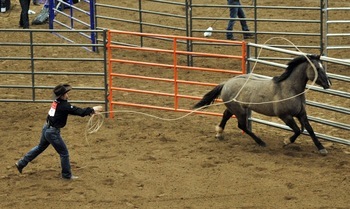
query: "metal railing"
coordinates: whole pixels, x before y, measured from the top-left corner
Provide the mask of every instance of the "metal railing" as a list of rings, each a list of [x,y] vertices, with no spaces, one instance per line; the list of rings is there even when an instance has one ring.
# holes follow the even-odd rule
[[[244,41],[217,40],[182,36],[166,35],[125,31],[109,30],[108,35],[109,44],[107,44],[108,54],[109,102],[110,116],[113,117],[113,105],[142,108],[146,108],[179,112],[193,112],[190,106],[184,105],[183,100],[199,100],[201,97],[193,95],[193,91],[198,87],[204,86],[212,88],[218,84],[208,81],[198,81],[197,75],[205,73],[212,76],[216,74],[225,74],[234,75],[245,74],[245,68],[246,46]],[[188,52],[183,50],[178,46],[179,42],[185,40],[198,41],[212,43],[236,44],[235,50],[241,52],[237,55],[229,55],[210,53],[203,51]],[[205,57],[210,59],[216,58],[229,63],[237,63],[241,66],[238,70],[214,68],[210,67],[181,65],[181,56],[188,56],[186,55]],[[119,44],[114,44],[111,40],[118,39],[124,35],[136,38],[141,36],[165,39],[173,43],[166,48],[162,47],[162,44],[152,47],[132,46],[127,46]],[[210,112],[196,111],[197,114],[216,115],[222,115],[222,113],[214,112]],[[139,56],[128,57],[124,55],[131,51]],[[151,57],[156,57],[156,53],[163,60],[152,59]],[[127,68],[123,71],[122,65],[132,66],[132,68]],[[122,96],[123,92],[127,92],[127,98]],[[143,100],[141,95],[150,97]],[[138,67],[142,68],[142,70],[134,70]],[[143,57],[150,57],[145,60],[142,60]],[[168,100],[163,98],[166,97],[171,99]],[[114,81],[119,78],[119,82]],[[155,103],[151,103],[153,98]],[[163,101],[167,101],[165,105]]]
[[[79,98],[71,102],[84,103],[90,103],[107,104],[107,94],[106,61],[105,44],[96,44],[80,43],[76,39],[76,43],[66,42],[57,36],[56,33],[71,35],[75,35],[81,32],[92,32],[99,33],[102,37],[106,37],[106,32],[102,30],[24,30],[2,29],[0,31],[1,38],[0,43],[1,55],[0,53],[0,61],[4,63],[0,67],[0,102],[36,102],[40,103],[47,102],[52,102],[51,97],[53,87],[59,83],[70,82],[79,96]],[[103,49],[101,54],[88,51],[85,47],[99,47]],[[15,33],[16,36],[10,35]],[[86,92],[92,92],[87,94]]]

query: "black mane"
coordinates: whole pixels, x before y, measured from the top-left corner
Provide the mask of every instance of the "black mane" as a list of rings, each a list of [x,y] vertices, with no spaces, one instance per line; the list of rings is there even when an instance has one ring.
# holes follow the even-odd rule
[[[302,55],[295,58],[287,63],[288,67],[286,69],[284,73],[279,76],[277,76],[273,77],[273,81],[277,83],[282,81],[288,78],[295,68],[296,67],[300,64],[306,61],[308,61],[307,60],[304,55]],[[307,55],[308,58],[312,60],[314,59],[318,59],[321,57],[318,55]]]

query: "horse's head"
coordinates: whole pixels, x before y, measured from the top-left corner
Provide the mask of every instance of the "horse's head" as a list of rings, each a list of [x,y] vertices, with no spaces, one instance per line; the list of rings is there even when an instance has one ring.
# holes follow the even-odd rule
[[[313,81],[315,78],[315,71],[316,71],[318,76],[315,83],[321,86],[325,89],[326,89],[330,88],[331,84],[331,82],[328,77],[326,73],[326,71],[322,64],[321,60],[319,55],[308,55],[308,57],[312,63],[313,65],[314,66],[310,65],[310,66],[307,70],[307,76],[310,81]]]

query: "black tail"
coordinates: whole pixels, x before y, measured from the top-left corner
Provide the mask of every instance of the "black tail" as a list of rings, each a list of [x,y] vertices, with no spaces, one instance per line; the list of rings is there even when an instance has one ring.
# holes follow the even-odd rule
[[[213,89],[209,92],[205,94],[201,100],[193,107],[194,109],[199,108],[204,106],[209,105],[212,103],[214,103],[215,99],[219,97],[222,89],[224,85],[223,82],[222,84],[218,85]]]

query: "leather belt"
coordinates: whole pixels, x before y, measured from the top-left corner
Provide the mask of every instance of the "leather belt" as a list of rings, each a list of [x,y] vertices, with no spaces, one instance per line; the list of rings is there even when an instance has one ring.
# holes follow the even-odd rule
[[[46,123],[47,128],[51,128],[60,129],[58,128],[57,128],[49,124],[51,123],[47,122]]]

